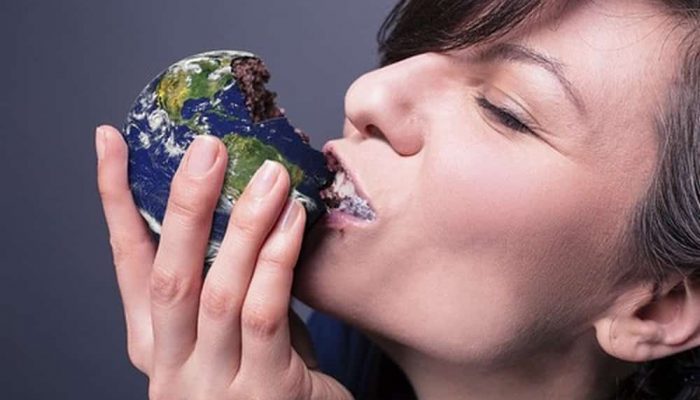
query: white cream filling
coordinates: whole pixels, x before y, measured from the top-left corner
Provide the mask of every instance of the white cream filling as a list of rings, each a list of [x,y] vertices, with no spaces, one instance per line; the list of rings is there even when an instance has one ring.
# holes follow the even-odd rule
[[[359,196],[356,191],[354,184],[343,170],[336,172],[334,181],[329,190],[340,198],[340,203],[336,210],[356,216],[363,219],[370,220],[375,219],[375,213],[369,205],[367,201]]]

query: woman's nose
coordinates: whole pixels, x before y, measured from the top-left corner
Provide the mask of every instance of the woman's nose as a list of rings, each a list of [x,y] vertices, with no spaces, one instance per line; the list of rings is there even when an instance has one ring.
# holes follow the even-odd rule
[[[356,80],[347,91],[345,99],[345,109],[346,117],[354,129],[346,130],[345,134],[350,137],[357,132],[363,137],[379,137],[385,139],[400,155],[409,156],[416,154],[422,149],[424,143],[426,102],[430,101],[425,84],[420,81],[430,78],[424,74],[430,74],[427,61],[416,56],[367,73]]]

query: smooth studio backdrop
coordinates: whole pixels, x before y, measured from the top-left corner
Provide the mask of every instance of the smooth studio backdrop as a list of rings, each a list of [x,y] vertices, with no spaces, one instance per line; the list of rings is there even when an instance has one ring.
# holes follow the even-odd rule
[[[88,1],[20,0],[0,2],[0,213],[0,399],[147,399],[147,379],[128,363],[124,320],[102,211],[97,191],[94,146],[94,126],[106,122],[120,127],[136,95],[161,70],[185,56],[213,49],[244,49],[262,55],[273,75],[269,88],[279,93],[278,103],[285,108],[292,123],[309,133],[317,149],[327,140],[342,135],[344,93],[354,79],[377,65],[375,34],[394,0],[155,0]]]

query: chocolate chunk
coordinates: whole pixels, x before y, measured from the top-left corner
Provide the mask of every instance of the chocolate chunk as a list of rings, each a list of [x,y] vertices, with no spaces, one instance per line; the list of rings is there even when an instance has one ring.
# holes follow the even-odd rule
[[[275,104],[276,93],[266,89],[265,84],[270,80],[270,74],[261,59],[252,57],[240,57],[234,59],[231,64],[232,72],[239,88],[245,95],[246,99],[246,105],[255,123],[270,119],[285,116]]]

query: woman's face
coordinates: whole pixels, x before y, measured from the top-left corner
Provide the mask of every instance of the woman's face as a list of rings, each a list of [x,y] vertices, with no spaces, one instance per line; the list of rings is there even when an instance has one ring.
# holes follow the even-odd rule
[[[347,91],[343,137],[326,145],[355,176],[377,213],[377,219],[363,225],[318,223],[307,236],[296,276],[295,295],[315,308],[334,314],[376,335],[423,351],[434,357],[460,362],[491,363],[507,361],[518,351],[525,355],[557,341],[566,342],[590,329],[594,317],[609,305],[614,293],[611,277],[623,266],[609,265],[625,223],[650,182],[657,146],[652,118],[659,112],[675,65],[677,41],[660,10],[639,1],[586,2],[492,44],[446,53],[421,54],[361,76]]]

